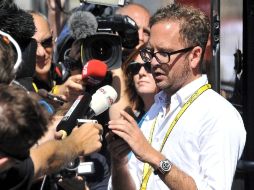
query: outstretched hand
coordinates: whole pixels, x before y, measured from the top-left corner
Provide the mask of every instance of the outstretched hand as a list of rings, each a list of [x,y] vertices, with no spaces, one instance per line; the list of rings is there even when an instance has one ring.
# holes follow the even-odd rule
[[[61,95],[65,100],[70,101],[75,100],[79,94],[80,95],[84,90],[84,86],[81,74],[77,74],[69,77],[63,84],[59,85],[57,85],[57,95]]]
[[[134,118],[130,116],[127,112],[123,111],[120,112],[122,119],[114,120],[109,121],[109,126],[108,126],[112,133],[117,136],[121,139],[126,142],[137,158],[142,161],[146,161],[149,154],[146,154],[153,151],[155,151],[154,150],[149,143],[138,126],[138,125]],[[119,150],[118,154],[120,155],[121,152]],[[118,144],[120,148],[120,141]],[[122,149],[124,149],[123,146],[122,144]],[[117,153],[112,153],[115,154]]]
[[[101,125],[97,123],[85,123],[78,128],[74,128],[70,135],[67,137],[71,144],[72,143],[73,144],[78,153],[80,153],[80,155],[88,155],[94,152],[95,152],[99,151],[102,145],[102,141],[101,137],[103,132],[103,129]]]

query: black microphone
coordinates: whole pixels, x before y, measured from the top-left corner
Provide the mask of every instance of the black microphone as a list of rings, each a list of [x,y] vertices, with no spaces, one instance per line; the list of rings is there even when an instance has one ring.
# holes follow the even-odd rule
[[[85,11],[76,11],[72,13],[68,21],[68,25],[70,29],[70,35],[76,40],[83,39],[90,35],[94,35],[96,33],[98,26],[98,24],[96,18],[92,13]]]
[[[85,92],[82,95],[78,96],[78,97],[72,105],[71,107],[59,123],[56,128],[57,131],[62,131],[63,135],[62,134],[62,139],[64,138],[71,133],[72,129],[76,126],[77,122],[77,119],[83,117],[87,112],[89,108],[90,103],[92,99],[91,95],[89,93]]]
[[[63,105],[66,101],[60,97],[53,94],[44,89],[39,89],[38,92],[39,95],[44,98],[54,102],[55,103],[60,104],[58,105]]]
[[[77,120],[82,118],[91,119],[95,116],[99,115],[100,114],[109,108],[115,101],[117,97],[117,93],[114,88],[108,85],[107,85],[98,89],[92,96],[92,97],[87,93],[85,91],[85,94],[78,97],[69,110],[57,126],[56,129],[58,131],[62,131],[63,133],[63,138],[64,138],[71,133],[72,129],[77,125]]]

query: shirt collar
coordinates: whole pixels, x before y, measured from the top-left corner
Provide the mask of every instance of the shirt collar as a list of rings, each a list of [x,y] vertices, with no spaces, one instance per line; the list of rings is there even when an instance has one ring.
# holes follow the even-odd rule
[[[190,96],[198,89],[202,86],[208,83],[208,80],[207,75],[202,75],[202,76],[195,80],[191,82],[177,91],[176,93],[171,96],[171,100],[168,100],[167,97],[166,93],[164,91],[160,91],[159,93],[155,95],[155,102],[160,104],[163,105],[164,105],[170,101],[177,100],[182,107],[184,103],[186,103]]]

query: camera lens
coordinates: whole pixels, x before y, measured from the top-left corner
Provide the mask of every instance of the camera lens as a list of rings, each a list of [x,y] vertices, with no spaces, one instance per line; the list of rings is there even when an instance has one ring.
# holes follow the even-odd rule
[[[83,56],[81,57],[82,59],[82,63],[85,64],[91,59],[95,59],[103,61],[107,64],[109,70],[118,68],[121,66],[122,60],[122,47],[121,40],[120,36],[114,34],[108,33],[96,33],[96,34],[89,36],[85,39],[84,39],[82,47]]]
[[[91,48],[91,54],[93,58],[104,61],[108,60],[111,57],[112,53],[112,45],[109,41],[105,39],[101,39],[100,41],[96,41],[96,43],[93,43],[90,48]]]

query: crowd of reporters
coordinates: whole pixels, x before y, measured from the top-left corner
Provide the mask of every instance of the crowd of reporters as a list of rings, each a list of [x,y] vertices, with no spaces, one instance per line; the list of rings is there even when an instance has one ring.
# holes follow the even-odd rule
[[[157,55],[162,52],[151,53],[147,47],[150,34],[149,23],[150,13],[144,6],[137,4],[130,4],[117,9],[112,7],[93,5],[85,3],[71,12],[58,36],[54,39],[56,32],[52,30],[47,18],[39,12],[21,10],[13,1],[0,0],[0,18],[7,18],[0,22],[0,113],[0,184],[2,189],[58,189],[73,190],[95,189],[100,190],[111,188],[122,189],[135,186],[126,174],[125,168],[127,155],[135,161],[134,156],[143,161],[139,153],[146,150],[136,151],[142,142],[146,147],[156,158],[165,159],[165,156],[148,144],[140,129],[144,120],[148,120],[147,112],[155,103],[156,95],[160,90],[152,74],[152,63],[153,56],[159,63]],[[194,180],[174,164],[170,163],[173,170],[170,175],[177,172],[188,179],[186,183],[167,181],[171,177],[164,173],[159,173],[160,181],[158,186],[174,187],[176,183],[180,183],[182,187],[186,187],[188,183],[196,187]],[[140,141],[133,141],[124,137],[124,132],[128,133],[128,127],[133,128],[133,140],[138,136]],[[239,124],[242,137],[238,158],[242,152],[245,133],[239,118]],[[205,26],[206,17],[200,16],[204,21],[200,27],[204,27],[203,35],[208,38],[208,24]],[[177,5],[168,8],[173,14],[175,10],[186,11],[185,7]],[[84,169],[81,163],[89,167],[88,171],[78,171]],[[205,48],[197,46],[202,54]],[[194,8],[192,14],[200,14]],[[151,164],[155,171],[159,166]],[[123,135],[123,138],[117,138],[116,134]],[[119,125],[127,127],[123,129],[118,129]],[[183,20],[189,16],[183,13]],[[165,56],[170,61],[168,51]],[[192,51],[195,47],[183,50]],[[205,45],[207,41],[203,41],[201,45]],[[151,24],[157,26],[156,22]]]
[[[103,77],[96,73],[94,78],[99,81],[100,85],[95,85],[92,80],[89,87],[89,79],[85,79],[84,74],[82,76],[82,71],[83,67],[81,58],[80,39],[74,38],[70,31],[66,38],[72,38],[70,43],[62,51],[69,49],[68,54],[60,58],[54,63],[55,56],[61,56],[59,50],[59,40],[53,39],[53,33],[46,17],[39,12],[31,11],[26,11],[20,8],[12,1],[1,1],[0,7],[1,11],[1,18],[8,17],[8,19],[0,22],[1,32],[1,67],[1,106],[8,105],[2,111],[1,121],[1,186],[5,189],[35,189],[42,185],[42,177],[47,176],[51,177],[60,172],[65,166],[76,158],[81,155],[86,157],[85,161],[94,161],[97,172],[95,176],[87,175],[85,179],[78,177],[72,182],[68,182],[69,178],[75,177],[75,175],[67,178],[47,183],[55,183],[56,186],[68,189],[68,183],[71,183],[71,189],[75,189],[77,180],[81,189],[90,187],[90,189],[106,189],[110,173],[110,162],[108,153],[106,149],[106,142],[102,140],[101,136],[105,136],[106,132],[103,133],[102,125],[95,123],[83,124],[82,126],[74,129],[66,138],[62,139],[62,132],[56,132],[56,126],[66,113],[78,96],[86,91],[92,94],[100,87],[106,84],[111,84],[112,80],[112,72],[106,68],[107,72]],[[105,124],[109,121],[108,112],[102,114],[97,118],[99,122]],[[64,74],[64,66],[67,66],[67,75],[65,78],[61,75]],[[133,46],[138,44],[137,40],[138,36],[137,32],[133,37],[136,41]],[[17,52],[17,46],[14,45],[12,41],[17,42],[21,52]],[[45,189],[50,188],[51,184],[43,184]],[[121,64],[114,62],[111,68],[117,68],[116,64],[121,65]],[[140,6],[143,11],[148,15],[148,11],[144,8]],[[118,57],[122,59],[121,54],[121,48]],[[89,19],[95,17],[91,14]],[[59,66],[60,61],[65,62]],[[86,10],[93,12],[84,6]],[[55,100],[61,100],[61,104]],[[77,10],[75,10],[73,14],[76,14]],[[99,153],[95,153],[102,148]],[[147,34],[150,31],[146,29]],[[87,68],[91,70],[96,68]],[[12,176],[15,171],[16,175]],[[18,61],[18,57],[22,59]],[[93,24],[98,21],[93,21]]]

